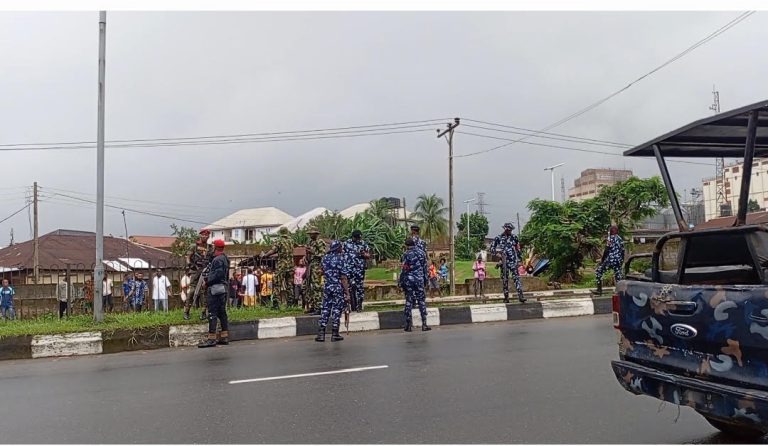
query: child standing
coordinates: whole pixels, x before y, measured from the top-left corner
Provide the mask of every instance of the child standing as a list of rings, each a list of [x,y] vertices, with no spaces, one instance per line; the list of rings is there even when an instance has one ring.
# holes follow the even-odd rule
[[[486,276],[486,267],[481,255],[479,255],[473,265],[474,277],[474,297],[477,298],[479,289],[481,298],[485,299],[483,288],[483,282]]]
[[[429,289],[430,297],[434,297],[434,293],[436,290],[440,298],[442,295],[438,281],[438,277],[436,265],[433,260],[430,265],[428,270],[429,282]]]
[[[2,279],[2,288],[0,288],[0,313],[4,320],[8,319],[12,320],[15,319],[15,314],[13,304],[13,297],[15,294],[14,288],[10,286],[8,279]]]

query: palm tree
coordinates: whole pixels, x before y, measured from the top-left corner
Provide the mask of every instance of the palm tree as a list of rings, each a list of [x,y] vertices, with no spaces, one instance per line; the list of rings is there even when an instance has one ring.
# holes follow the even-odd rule
[[[394,218],[392,212],[392,208],[388,202],[384,199],[379,199],[370,201],[370,207],[365,211],[370,214],[377,217],[392,227],[394,224]]]
[[[423,238],[430,241],[434,241],[445,236],[448,230],[448,225],[445,216],[447,210],[444,206],[444,200],[435,194],[428,196],[423,194],[418,197],[412,216],[418,221],[421,226],[421,234]]]

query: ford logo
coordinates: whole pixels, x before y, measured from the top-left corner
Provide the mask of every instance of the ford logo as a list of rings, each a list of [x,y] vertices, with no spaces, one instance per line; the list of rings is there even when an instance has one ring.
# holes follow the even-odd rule
[[[697,330],[689,325],[683,324],[675,324],[671,326],[671,333],[675,336],[682,339],[691,339],[697,336]]]

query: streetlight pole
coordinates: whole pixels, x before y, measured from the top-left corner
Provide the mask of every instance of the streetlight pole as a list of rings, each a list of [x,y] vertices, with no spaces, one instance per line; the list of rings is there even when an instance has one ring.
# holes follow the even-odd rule
[[[442,131],[437,130],[437,137],[440,138],[447,135],[447,139],[449,151],[449,240],[450,264],[449,268],[450,290],[450,295],[455,295],[455,271],[454,226],[454,209],[453,186],[453,137],[455,128],[459,126],[460,122],[460,118],[455,118],[453,123],[447,124],[447,129]]]
[[[106,33],[106,11],[99,11],[99,44],[98,75],[98,106],[97,129],[97,193],[96,216],[96,246],[94,276],[94,321],[99,322],[103,321],[103,313],[102,302],[104,270],[103,255],[104,248],[103,243],[104,179],[104,121],[105,99],[105,55]]]
[[[467,205],[466,220],[467,230],[467,240],[468,254],[470,254],[470,203],[474,202],[477,198],[472,198],[470,199],[462,201]]]
[[[550,169],[551,173],[551,187],[552,201],[555,201],[555,187],[554,174],[554,170],[559,167],[564,165],[566,163],[561,163],[556,165],[544,168],[545,171]]]

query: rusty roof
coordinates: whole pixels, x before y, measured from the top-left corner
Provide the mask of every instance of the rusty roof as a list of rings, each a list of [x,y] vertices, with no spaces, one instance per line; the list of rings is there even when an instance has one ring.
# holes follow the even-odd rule
[[[695,226],[694,230],[722,228],[734,226],[736,218],[734,215],[729,217],[721,217],[710,220]],[[768,224],[768,212],[763,211],[761,212],[756,212],[747,214],[746,219],[746,224]]]
[[[170,248],[176,240],[176,237],[170,236],[153,236],[137,235],[133,235],[128,238],[135,243],[161,249],[162,248]]]
[[[92,269],[95,262],[95,233],[80,231],[57,230],[39,237],[39,264],[41,269],[66,269],[68,263],[73,270],[82,269],[87,270]],[[184,261],[175,257],[169,252],[131,242],[121,238],[104,236],[104,261],[117,261],[121,258],[127,258],[141,259],[148,262],[153,266],[162,266],[171,267]],[[0,266],[9,268],[32,269],[33,265],[34,241],[30,240],[0,250]]]

